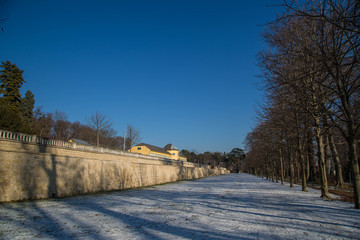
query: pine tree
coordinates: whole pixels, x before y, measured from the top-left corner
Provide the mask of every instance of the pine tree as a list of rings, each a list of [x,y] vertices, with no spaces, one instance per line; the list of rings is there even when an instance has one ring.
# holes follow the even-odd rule
[[[24,70],[20,70],[16,65],[11,63],[10,61],[2,62],[1,68],[2,66],[3,70],[1,70],[0,79],[1,83],[0,88],[0,93],[2,96],[0,103],[2,107],[8,107],[12,109],[18,109],[21,103],[21,99],[20,88],[25,82],[22,75]]]
[[[20,70],[15,64],[13,64],[9,61],[4,61],[0,67],[4,68],[0,72],[0,128],[2,129],[14,131],[21,131],[23,128],[23,120],[22,115],[20,111],[21,103],[21,99],[20,88],[25,82],[22,75],[24,70]]]
[[[27,90],[26,94],[25,92],[25,97],[21,99],[21,111],[23,118],[23,132],[26,133],[33,133],[34,115],[34,107],[35,103],[34,94],[29,90]]]

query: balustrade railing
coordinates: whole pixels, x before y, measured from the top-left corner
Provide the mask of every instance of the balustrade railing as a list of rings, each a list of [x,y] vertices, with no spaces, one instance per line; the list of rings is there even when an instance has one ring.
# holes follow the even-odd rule
[[[34,135],[28,135],[26,134],[13,132],[4,130],[0,130],[0,138],[12,140],[16,140],[26,142],[35,142],[36,136]]]
[[[0,138],[5,139],[18,141],[38,144],[55,146],[66,147],[71,147],[72,145],[71,143],[63,141],[39,137],[35,135],[30,135],[22,133],[13,132],[5,130],[0,130]]]
[[[136,153],[130,153],[101,147],[89,146],[58,140],[40,137],[35,135],[31,135],[3,130],[0,129],[0,139],[5,139],[14,141],[18,141],[26,143],[30,143],[42,145],[53,146],[68,148],[80,150],[93,151],[103,153],[107,153],[134,157],[166,161],[167,162],[176,162],[178,161],[157,157],[153,156],[149,156]]]

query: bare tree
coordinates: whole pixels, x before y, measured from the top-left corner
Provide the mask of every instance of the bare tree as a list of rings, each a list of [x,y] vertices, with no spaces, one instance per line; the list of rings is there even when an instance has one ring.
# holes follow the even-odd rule
[[[344,182],[342,174],[342,168],[338,152],[335,144],[333,135],[331,130],[329,130],[328,139],[333,160],[335,164],[336,170],[336,186],[338,187],[342,187],[344,186]]]
[[[47,138],[51,138],[51,130],[54,124],[53,115],[52,113],[45,113],[42,111],[42,107],[37,107],[34,112],[34,122],[33,129],[35,134],[39,136]]]
[[[53,129],[53,138],[66,141],[71,137],[70,128],[71,123],[68,120],[66,113],[56,110],[54,114],[53,115],[54,122]]]
[[[283,1],[289,13],[288,18],[300,17],[308,22],[314,22],[317,27],[317,38],[312,43],[312,47],[311,56],[319,62],[327,81],[320,82],[332,95],[327,104],[332,107],[328,115],[333,124],[338,128],[347,142],[348,148],[349,167],[351,171],[355,202],[355,208],[360,209],[360,176],[356,137],[359,133],[360,129],[360,122],[358,117],[356,104],[360,89],[360,64],[359,60],[360,50],[360,4],[358,0],[307,0],[300,4],[289,4],[288,1]]]
[[[358,155],[357,151],[360,132],[360,114],[359,110],[360,82],[360,67],[359,63],[360,43],[359,25],[360,21],[360,2],[355,0],[320,0],[290,1],[284,0],[285,12],[274,22],[268,25],[268,30],[264,35],[268,46],[260,55],[260,62],[264,75],[268,104],[268,112],[251,134],[251,148],[251,153],[248,158],[258,162],[254,157],[262,158],[261,163],[256,166],[268,175],[277,167],[276,162],[272,161],[273,156],[271,146],[267,146],[267,142],[273,143],[280,136],[280,143],[287,143],[285,148],[280,144],[279,156],[287,156],[290,160],[287,167],[290,174],[290,182],[292,185],[294,173],[297,180],[301,174],[304,189],[306,190],[306,183],[314,157],[313,143],[316,144],[322,196],[328,198],[328,179],[330,175],[326,168],[326,158],[333,161],[336,166],[336,181],[340,186],[342,182],[342,175],[341,163],[348,161],[354,190],[355,208],[360,208],[360,179]],[[335,126],[339,131],[348,148],[341,147],[343,161],[341,161],[333,137]],[[274,123],[273,119],[289,119],[292,123],[283,126]],[[282,116],[275,109],[279,108],[279,101],[283,104],[287,113]],[[279,129],[279,134],[268,132],[268,128]],[[276,120],[275,123],[282,121]]]
[[[127,124],[126,133],[126,149],[131,150],[132,147],[137,144],[141,141],[140,133],[138,129],[132,125],[131,124]]]
[[[100,142],[100,136],[107,135],[115,130],[112,129],[112,124],[110,120],[104,115],[98,112],[94,113],[96,114],[93,114],[88,118],[86,120],[87,123],[92,130],[95,131],[97,140],[97,145],[99,148]]]

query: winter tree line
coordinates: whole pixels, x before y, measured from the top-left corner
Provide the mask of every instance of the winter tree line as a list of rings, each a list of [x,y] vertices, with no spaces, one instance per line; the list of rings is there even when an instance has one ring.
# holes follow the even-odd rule
[[[0,73],[0,129],[29,134],[33,134],[41,137],[66,141],[73,139],[81,140],[86,142],[91,145],[127,151],[141,141],[140,131],[132,125],[128,124],[125,131],[125,145],[123,136],[118,136],[116,130],[112,127],[112,123],[110,119],[104,115],[98,112],[90,115],[86,120],[84,125],[78,121],[70,122],[66,113],[59,111],[55,111],[54,113],[44,112],[41,107],[35,107],[35,96],[30,90],[26,91],[25,95],[21,97],[21,88],[25,81],[23,77],[23,71],[14,64],[9,61],[4,61],[0,66],[2,69]],[[231,172],[239,172],[241,164],[245,157],[244,150],[235,147],[230,153],[209,152],[201,153],[190,152],[182,149],[181,154],[191,162],[202,164],[227,167]]]
[[[353,189],[356,209],[360,207],[359,147],[360,93],[359,51],[360,47],[360,0],[307,0],[299,2],[283,1],[284,12],[273,22],[267,25],[263,37],[266,44],[263,50],[258,54],[258,62],[262,71],[261,86],[265,93],[265,103],[259,108],[257,124],[247,136],[246,141],[247,158],[244,163],[244,167],[248,172],[272,178],[280,179],[283,184],[287,178],[292,187],[296,180],[301,181],[303,191],[307,191],[307,181],[314,181],[319,183],[321,187],[321,197],[329,198],[328,184],[333,183],[340,187],[344,187],[344,181],[349,182]]]
[[[217,152],[211,152],[207,151],[203,153],[196,153],[195,151],[191,151],[184,149],[180,151],[180,155],[186,157],[189,162],[213,166],[211,167],[219,166],[227,168],[230,172],[234,173],[243,172],[242,165],[246,156],[244,150],[239,148],[234,148],[229,153],[223,152],[225,153]]]
[[[23,77],[23,70],[19,69],[16,64],[14,64],[9,61],[2,62],[0,76],[0,129],[29,134],[33,134],[41,137],[66,141],[73,139],[83,140],[91,145],[124,150],[124,137],[118,136],[116,131],[112,126],[111,120],[103,114],[97,112],[87,117],[85,125],[78,121],[72,122],[68,121],[68,117],[66,113],[57,110],[54,113],[44,112],[41,107],[35,108],[35,95],[28,89],[23,97],[21,94],[21,88],[25,81]],[[141,139],[139,130],[129,123],[126,128],[125,151],[138,143]]]

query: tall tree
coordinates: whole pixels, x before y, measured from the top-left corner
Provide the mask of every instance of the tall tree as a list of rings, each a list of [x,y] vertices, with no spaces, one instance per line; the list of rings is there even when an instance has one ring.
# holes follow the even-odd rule
[[[52,113],[47,113],[43,112],[42,107],[38,107],[35,109],[34,116],[34,126],[33,124],[35,134],[41,137],[50,138],[52,137],[52,134],[51,134],[53,127],[54,124],[53,115]]]
[[[109,119],[104,115],[98,112],[95,112],[97,113],[91,115],[87,120],[87,124],[88,124],[90,128],[94,130],[96,134],[97,144],[96,144],[99,148],[100,144],[100,135],[101,137],[104,133],[108,133],[112,126],[110,119]]]
[[[245,158],[245,153],[243,149],[238,148],[234,148],[227,154],[226,159],[228,165],[232,170],[234,172],[239,172],[241,169],[241,165],[243,161]]]
[[[56,110],[54,114],[53,115],[54,122],[53,129],[53,138],[60,140],[66,141],[70,139],[71,135],[71,131],[70,128],[71,124],[68,120],[66,113]]]
[[[22,121],[22,117],[20,112],[21,98],[20,89],[25,82],[23,78],[23,70],[21,70],[14,64],[9,61],[4,61],[0,67],[3,68],[0,72],[0,128],[8,130],[17,131],[21,131],[23,126]]]
[[[322,64],[321,66],[326,77],[326,82],[320,82],[332,95],[331,101],[329,103],[332,107],[329,117],[343,135],[346,140],[348,147],[349,166],[351,171],[355,202],[355,208],[360,209],[360,176],[356,137],[359,133],[360,129],[360,125],[357,113],[356,104],[360,89],[360,64],[359,60],[360,50],[360,4],[358,0],[309,0],[296,4],[289,4],[289,1],[284,1],[284,5],[286,6],[289,12],[289,17],[298,16],[309,22],[315,22],[318,30],[316,39],[311,44],[317,49],[311,52],[312,57]]]
[[[20,89],[25,82],[23,78],[23,71],[18,68],[16,64],[13,64],[9,61],[4,61],[1,66],[4,70],[1,70],[0,79],[1,82],[0,87],[0,93],[2,96],[0,103],[2,107],[7,107],[13,110],[18,110],[20,106],[21,102],[21,98]]]
[[[126,133],[126,147],[128,150],[132,148],[134,146],[141,141],[140,131],[134,126],[130,124],[127,124]]]
[[[337,181],[341,186],[341,163],[348,159],[354,191],[355,207],[360,208],[360,189],[359,158],[357,153],[360,127],[359,97],[360,93],[360,67],[359,63],[360,43],[359,25],[360,21],[360,2],[355,0],[320,0],[288,1],[284,0],[285,12],[274,22],[268,26],[268,32],[264,35],[268,45],[261,55],[261,66],[264,73],[267,95],[270,100],[270,110],[275,109],[274,99],[288,96],[286,101],[282,101],[292,119],[289,123],[293,128],[292,132],[286,131],[287,127],[282,127],[280,135],[269,133],[266,128],[262,128],[271,118],[261,122],[248,138],[251,142],[250,159],[256,161],[255,157],[261,157],[261,161],[257,160],[257,167],[262,165],[261,170],[268,174],[275,166],[271,166],[271,147],[266,145],[266,136],[269,143],[278,136],[283,136],[284,140],[288,146],[286,150],[290,160],[288,168],[290,169],[290,182],[294,173],[298,178],[300,174],[299,167],[304,184],[309,175],[309,167],[313,164],[314,146],[316,144],[322,196],[329,197],[327,184],[329,175],[326,171],[326,157],[331,155],[336,167]],[[343,154],[338,154],[331,130],[338,128],[347,144],[348,149],[342,148]],[[328,144],[332,151],[325,151]],[[297,146],[295,153],[292,146]],[[256,164],[246,164],[252,167]],[[341,155],[344,161],[340,160]]]
[[[34,133],[33,124],[34,126],[34,113],[35,101],[34,94],[29,90],[28,89],[24,96],[21,100],[21,111],[23,118],[24,126],[24,130],[23,132],[31,134],[32,133]]]

